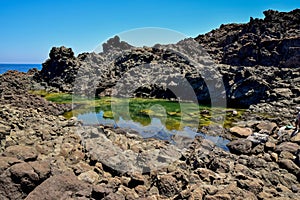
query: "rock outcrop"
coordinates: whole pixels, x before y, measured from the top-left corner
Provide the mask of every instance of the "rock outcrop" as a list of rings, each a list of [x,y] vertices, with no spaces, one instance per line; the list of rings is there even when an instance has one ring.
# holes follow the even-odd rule
[[[251,18],[249,23],[243,24],[233,24],[221,25],[219,29],[216,29],[206,34],[197,36],[195,39],[209,52],[212,57],[221,63],[237,66],[254,66],[259,65],[264,66],[287,67],[292,67],[297,68],[300,64],[300,20],[300,9],[297,9],[290,12],[281,12],[270,10],[264,12],[265,18],[263,19],[255,19]]]
[[[78,60],[74,55],[74,53],[71,48],[67,48],[63,46],[58,48],[54,47],[52,48],[49,54],[49,59],[45,62],[43,63],[43,67],[40,73],[36,74],[36,78],[39,82],[44,81],[50,85],[51,86],[56,87],[60,90],[62,91],[71,92],[73,87],[72,87],[80,64]]]
[[[124,94],[118,93],[122,96],[140,97],[175,98],[179,96],[173,92],[176,85],[188,85],[192,87],[200,103],[209,104],[217,98],[217,93],[222,93],[219,81],[223,81],[228,107],[246,107],[263,102],[270,102],[277,101],[283,98],[288,99],[299,95],[299,83],[298,79],[300,54],[299,25],[299,9],[287,13],[274,11],[265,11],[265,19],[252,19],[248,24],[235,24],[223,25],[218,29],[204,35],[199,35],[196,40],[204,49],[199,48],[191,39],[181,41],[175,45],[158,45],[154,47],[134,48],[116,36],[103,45],[104,52],[98,54],[94,53],[81,54],[76,59],[72,50],[64,47],[53,48],[50,53],[50,58],[43,64],[43,68],[37,77],[64,92],[78,92],[90,96],[101,96],[112,95],[112,89],[121,85],[136,86],[133,90],[120,89]],[[199,68],[192,63],[194,59],[203,66]],[[74,86],[84,85],[80,88],[72,88]],[[188,83],[181,82],[184,78]],[[140,75],[148,74],[146,78]],[[217,61],[221,64],[213,64]],[[143,72],[137,74],[139,70]]]
[[[132,48],[134,47],[129,44],[123,41],[120,41],[120,38],[117,36],[116,36],[110,39],[105,43],[104,42],[102,46],[103,48],[103,52],[106,53],[110,52],[111,51],[118,51],[127,50]]]

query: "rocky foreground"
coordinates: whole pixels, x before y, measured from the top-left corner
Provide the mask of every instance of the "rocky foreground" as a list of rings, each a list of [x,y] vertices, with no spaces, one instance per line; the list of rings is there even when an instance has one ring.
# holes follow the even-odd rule
[[[294,134],[294,130],[282,127],[292,122],[295,114],[294,108],[300,101],[298,97],[300,92],[299,67],[282,65],[263,66],[259,60],[254,62],[260,64],[254,67],[241,62],[241,67],[230,63],[220,64],[215,70],[219,71],[224,81],[228,102],[249,108],[241,119],[231,129],[225,129],[219,126],[203,127],[202,132],[211,135],[221,135],[231,140],[228,146],[230,152],[220,149],[211,142],[198,136],[193,140],[181,137],[175,138],[179,145],[174,145],[170,142],[152,139],[145,140],[134,132],[108,126],[84,127],[74,118],[66,119],[60,115],[71,108],[67,105],[55,104],[29,92],[34,89],[45,89],[49,91],[69,91],[75,78],[75,74],[85,57],[96,57],[101,60],[105,55],[94,55],[84,54],[76,58],[70,48],[53,48],[41,72],[33,70],[27,73],[9,72],[0,76],[0,137],[1,141],[0,160],[0,199],[207,199],[300,199],[300,134]],[[121,69],[130,68],[130,63],[159,61],[164,56],[167,65],[180,64],[169,70],[189,76],[188,80],[201,82],[203,78],[192,72],[187,74],[194,67],[177,56],[161,50],[158,48],[134,49],[133,54],[128,52],[112,66],[108,66],[103,74],[103,80],[109,76],[107,80],[96,86],[99,95],[109,94],[111,87],[122,77],[117,73],[110,73],[112,68],[115,72],[122,72]],[[297,24],[299,9],[290,13],[268,12],[265,21],[256,20],[249,22],[260,28],[282,18],[289,22],[279,23],[294,37],[299,41],[299,34],[294,34]],[[147,97],[151,97],[164,94],[166,98],[171,97],[165,89],[155,86],[149,86],[147,91],[144,87],[137,93]],[[207,100],[204,92],[199,90],[198,100]],[[131,49],[131,46],[121,42],[121,49]],[[98,141],[103,148],[97,148],[92,141]],[[294,42],[292,48],[299,53],[299,48]],[[105,52],[111,49],[109,42],[105,46]],[[234,27],[243,27],[249,25],[234,25]],[[124,164],[119,169],[116,164]],[[151,93],[153,87],[156,92]]]
[[[44,111],[44,105],[31,103],[30,95],[24,89],[24,98],[14,98],[8,103],[6,95],[2,95],[0,108],[1,125],[0,194],[2,199],[129,199],[243,199],[299,199],[300,191],[299,145],[300,139],[299,135],[291,137],[293,130],[284,130],[278,138],[278,125],[272,122],[259,120],[240,122],[240,128],[234,127],[229,130],[236,137],[228,146],[232,152],[227,152],[214,146],[214,144],[200,137],[190,142],[188,146],[184,151],[173,147],[169,154],[174,155],[179,155],[177,159],[162,167],[156,167],[144,173],[137,171],[121,172],[108,165],[88,150],[87,139],[81,136],[95,134],[101,137],[102,146],[117,146],[128,153],[128,161],[138,154],[145,154],[147,159],[147,153],[161,150],[170,146],[169,142],[157,140],[148,141],[133,133],[111,127],[85,127],[84,133],[78,134],[80,125],[75,118],[67,119],[56,115],[60,106],[50,103],[45,104],[49,110],[53,110],[51,114]],[[5,74],[0,78],[8,78],[14,82],[27,75],[15,72]],[[159,163],[157,158],[166,160],[170,157],[160,152],[152,164]],[[11,95],[15,97],[14,86],[6,86],[6,91],[11,88]],[[97,151],[100,155],[109,153],[106,149]],[[251,134],[258,131],[261,135]],[[44,102],[41,98],[38,102]],[[37,101],[40,97],[35,97]]]

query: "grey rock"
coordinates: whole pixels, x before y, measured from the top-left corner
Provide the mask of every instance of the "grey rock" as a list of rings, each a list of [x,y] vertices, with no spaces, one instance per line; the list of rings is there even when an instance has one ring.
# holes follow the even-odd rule
[[[257,144],[266,143],[268,140],[269,135],[266,134],[254,133],[253,134],[247,137],[247,141],[248,140],[254,143],[255,144]]]

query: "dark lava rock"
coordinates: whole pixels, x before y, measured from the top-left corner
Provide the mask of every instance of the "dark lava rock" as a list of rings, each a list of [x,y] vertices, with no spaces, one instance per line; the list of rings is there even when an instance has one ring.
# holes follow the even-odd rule
[[[108,40],[103,46],[103,53],[84,53],[75,58],[71,49],[64,47],[53,47],[49,55],[50,57],[43,65],[43,69],[34,77],[63,92],[72,92],[87,96],[107,96],[112,95],[120,97],[153,97],[158,98],[191,100],[187,85],[192,87],[200,104],[210,104],[214,102],[223,102],[219,100],[226,97],[228,106],[248,108],[252,105],[264,102],[275,102],[280,99],[290,99],[300,95],[299,78],[299,71],[297,67],[300,63],[300,27],[299,23],[300,9],[289,12],[279,12],[270,10],[265,12],[265,19],[252,19],[246,24],[231,24],[225,25],[204,35],[199,35],[195,40],[189,39],[182,40],[175,45],[157,45],[150,47],[136,48],[123,41],[117,36]],[[203,67],[197,68],[190,60],[196,60]],[[198,43],[206,49],[199,49]],[[215,61],[223,64],[215,65]],[[192,58],[196,54],[196,58]]]
[[[214,30],[204,35],[199,35],[196,39],[199,43],[205,47],[212,57],[222,63],[231,65],[242,66],[253,66],[257,65],[268,66],[297,67],[300,63],[300,15],[300,9],[296,9],[290,12],[281,12],[270,10],[264,12],[265,18],[263,19],[255,19],[251,18],[249,23],[245,24],[235,24],[221,25],[219,29]]]
[[[120,38],[117,36],[114,37],[110,39],[105,43],[103,43],[103,51],[104,53],[108,53],[109,51],[120,50],[127,50],[133,47],[134,46],[132,46],[127,43],[123,41],[120,41]]]
[[[33,79],[34,74],[26,73],[15,71],[8,71],[0,76],[0,104],[9,104],[17,107],[29,109],[31,108],[38,109],[44,113],[58,115],[63,113],[71,109],[71,105],[58,104],[52,103],[37,95],[31,94],[29,91],[31,90],[31,86],[37,83]]]
[[[45,62],[43,63],[43,67],[39,74],[36,75],[36,79],[40,81],[44,81],[46,82],[51,86],[58,87],[61,91],[70,92],[72,91],[72,84],[75,80],[76,75],[80,64],[77,58],[74,57],[74,53],[71,48],[67,48],[63,46],[61,47],[53,47],[50,52],[49,55],[50,58]]]

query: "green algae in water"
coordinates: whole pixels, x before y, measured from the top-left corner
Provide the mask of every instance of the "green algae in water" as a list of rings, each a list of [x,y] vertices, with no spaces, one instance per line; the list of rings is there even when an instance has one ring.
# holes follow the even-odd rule
[[[50,101],[67,104],[73,103],[77,107],[71,111],[64,114],[65,118],[70,118],[74,116],[78,116],[103,112],[101,116],[105,119],[113,119],[117,121],[121,119],[126,120],[131,120],[139,123],[145,126],[151,125],[151,119],[156,118],[160,120],[168,130],[182,130],[185,126],[197,128],[217,123],[212,121],[212,112],[214,116],[224,116],[225,118],[222,125],[226,128],[231,127],[233,122],[240,118],[244,111],[240,109],[234,109],[237,111],[237,115],[233,115],[230,111],[233,109],[216,108],[212,108],[204,106],[200,106],[194,103],[173,101],[162,99],[155,99],[133,98],[126,99],[106,97],[100,98],[90,99],[82,97],[75,97],[70,94],[62,93],[48,93],[44,91],[32,91],[31,93],[39,95]],[[129,116],[127,115],[128,111],[126,108],[129,108]],[[112,105],[113,103],[114,110],[112,110]],[[226,115],[223,114],[225,110]]]
[[[106,111],[103,113],[103,117],[106,118],[113,119],[114,117],[113,112],[111,111]]]

